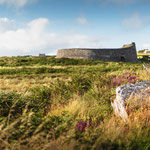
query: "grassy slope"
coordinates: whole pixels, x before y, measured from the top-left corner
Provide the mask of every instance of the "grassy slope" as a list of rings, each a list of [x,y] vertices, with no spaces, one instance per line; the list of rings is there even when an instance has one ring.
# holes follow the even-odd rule
[[[15,57],[11,58],[0,58],[0,141],[0,149],[62,149],[110,149],[129,149],[149,150],[150,146],[150,105],[148,102],[142,105],[132,105],[131,103],[132,112],[129,117],[131,121],[131,124],[126,124],[119,118],[115,117],[111,106],[111,102],[115,97],[115,88],[119,85],[125,84],[130,82],[134,83],[138,80],[150,80],[149,73],[142,69],[142,64],[104,62],[84,60],[56,59],[53,57],[40,58],[36,57]],[[130,80],[131,75],[135,77],[134,81]]]

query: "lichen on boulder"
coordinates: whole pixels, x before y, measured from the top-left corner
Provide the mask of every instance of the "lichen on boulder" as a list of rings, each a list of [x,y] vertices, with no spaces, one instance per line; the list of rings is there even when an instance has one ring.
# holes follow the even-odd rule
[[[126,110],[126,102],[128,102],[132,96],[133,97],[139,99],[142,101],[144,97],[150,97],[150,83],[147,81],[141,81],[143,82],[138,82],[134,84],[128,84],[120,86],[116,88],[116,98],[113,103],[112,101],[112,106],[114,110],[116,116],[120,116],[124,121],[127,121],[128,119],[128,114]]]

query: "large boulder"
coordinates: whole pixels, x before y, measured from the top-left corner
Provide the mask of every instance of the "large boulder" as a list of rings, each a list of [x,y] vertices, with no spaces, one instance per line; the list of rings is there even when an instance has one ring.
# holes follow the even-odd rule
[[[143,97],[150,97],[150,83],[147,81],[141,81],[143,82],[138,82],[134,84],[129,84],[120,86],[117,88],[116,89],[116,98],[112,104],[113,110],[114,108],[115,115],[120,116],[125,121],[129,120],[128,119],[128,115],[126,109],[126,105],[125,105],[127,101],[129,101],[131,96],[135,98],[136,98],[136,97],[142,101]]]

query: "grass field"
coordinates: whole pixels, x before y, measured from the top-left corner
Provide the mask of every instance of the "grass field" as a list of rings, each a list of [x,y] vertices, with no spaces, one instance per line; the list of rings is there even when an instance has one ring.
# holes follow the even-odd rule
[[[145,53],[141,51],[137,52],[137,54],[138,59],[140,59],[142,61],[149,61],[150,59],[150,54],[149,53]]]
[[[150,72],[148,72],[142,68],[142,63],[100,62],[102,61],[63,59],[56,59],[53,57],[45,57],[41,58],[37,57],[2,57],[0,60],[0,149],[25,150],[79,150],[130,150],[150,150],[150,103],[133,105],[132,102],[129,107],[131,108],[129,117],[130,123],[128,124],[124,123],[122,119],[115,117],[110,103],[115,99],[115,91],[116,87],[123,84],[132,83],[143,80],[150,80]],[[130,76],[134,76],[136,80],[131,80]]]

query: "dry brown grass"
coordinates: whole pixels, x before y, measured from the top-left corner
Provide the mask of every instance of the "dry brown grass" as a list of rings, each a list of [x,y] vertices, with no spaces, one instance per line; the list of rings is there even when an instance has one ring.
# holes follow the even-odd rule
[[[53,66],[53,68],[69,68],[76,72],[73,74],[61,73],[53,74],[49,73],[45,74],[19,75],[0,75],[0,92],[4,92],[8,93],[14,90],[20,93],[24,96],[29,95],[30,88],[39,87],[39,89],[44,86],[49,87],[50,84],[58,79],[64,82],[66,81],[70,81],[73,76],[82,74],[86,76],[89,74],[92,79],[92,88],[83,95],[73,92],[70,98],[64,97],[67,99],[62,99],[63,95],[59,91],[58,94],[52,93],[52,100],[57,99],[61,101],[67,101],[67,103],[61,104],[54,103],[49,107],[42,110],[48,109],[46,115],[42,117],[44,121],[37,125],[33,125],[41,119],[41,116],[34,116],[39,110],[34,113],[32,109],[28,110],[31,100],[27,103],[21,115],[11,122],[11,117],[13,113],[13,109],[18,101],[12,105],[7,118],[8,121],[5,120],[0,122],[0,149],[17,150],[64,150],[89,149],[93,150],[104,149],[125,149],[125,147],[118,147],[122,144],[131,149],[130,143],[139,143],[135,140],[140,139],[143,143],[142,138],[149,138],[150,128],[150,105],[148,100],[141,104],[137,100],[127,104],[128,108],[127,109],[129,116],[130,123],[128,124],[124,122],[121,118],[117,118],[113,113],[111,109],[110,100],[115,98],[115,88],[110,89],[108,80],[112,80],[108,78],[114,75],[119,76],[127,72],[134,72],[134,66],[126,64],[113,63],[102,63],[97,65],[87,66],[89,65],[71,66]],[[93,121],[93,124],[98,122],[99,125],[89,128],[87,126],[83,133],[76,133],[76,123],[81,120],[86,121],[90,119]],[[150,80],[146,70],[137,69],[136,72],[140,80]],[[47,122],[50,121],[51,117],[54,117],[53,122],[48,124],[48,130],[42,130]],[[50,68],[52,66],[45,65],[41,66],[36,65],[27,67],[32,68],[45,67]],[[2,69],[11,69],[22,68],[24,67],[3,67]],[[19,138],[12,137],[14,132],[19,134]],[[31,122],[33,115],[35,118],[33,124]],[[25,130],[23,136],[19,131]],[[72,121],[70,126],[68,122],[69,118]],[[67,115],[65,117],[62,115],[65,111]],[[60,136],[56,137],[57,133],[61,132]],[[113,69],[119,65],[120,69]],[[120,72],[122,66],[126,68]],[[46,94],[42,98],[44,102]],[[56,124],[51,124],[56,121]],[[106,78],[106,81],[102,80]],[[60,131],[64,128],[64,131]],[[102,147],[104,144],[105,148]]]

